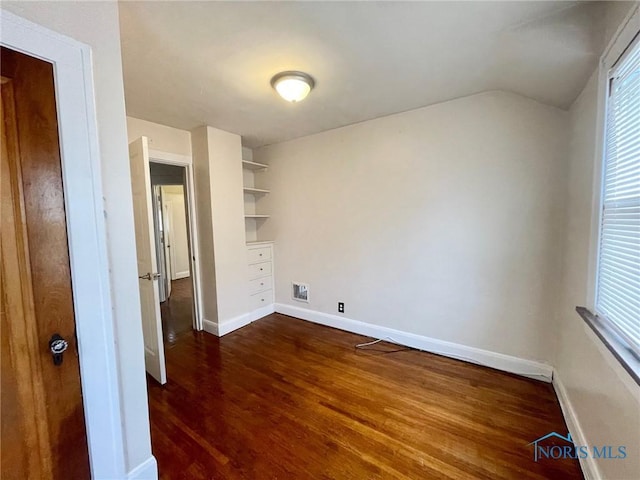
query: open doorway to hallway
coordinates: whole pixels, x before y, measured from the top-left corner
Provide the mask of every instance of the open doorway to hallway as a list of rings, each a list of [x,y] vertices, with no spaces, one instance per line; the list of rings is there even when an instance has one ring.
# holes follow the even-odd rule
[[[198,248],[195,240],[198,236],[194,205],[193,176],[190,158],[158,151],[149,151],[147,137],[142,136],[129,144],[132,192],[141,313],[143,332],[146,371],[161,384],[167,383],[164,351],[167,338],[171,342],[178,338],[177,332],[187,333],[189,324],[196,330],[202,329],[199,274],[197,266]],[[191,280],[191,295],[187,295],[183,302],[171,302],[171,307],[176,303],[186,304],[187,308],[170,308],[171,318],[166,315],[163,323],[162,310],[168,312],[169,308],[161,309],[161,304],[171,300],[171,291],[176,275],[171,276],[171,258],[177,256],[168,252],[171,248],[171,233],[165,237],[165,233],[171,230],[171,214],[167,213],[170,208],[176,214],[184,212],[185,220],[189,267],[174,264],[173,271]],[[175,195],[175,208],[169,207],[162,197],[163,187],[181,187],[182,195]],[[181,327],[177,326],[174,318],[180,311]],[[169,188],[166,192],[167,198],[174,193]]]
[[[174,344],[180,336],[192,331],[194,327],[195,309],[191,265],[192,254],[190,250],[188,203],[186,192],[185,167],[150,162],[150,174],[153,193],[153,207],[154,229],[159,280],[159,297],[164,344],[168,346]]]

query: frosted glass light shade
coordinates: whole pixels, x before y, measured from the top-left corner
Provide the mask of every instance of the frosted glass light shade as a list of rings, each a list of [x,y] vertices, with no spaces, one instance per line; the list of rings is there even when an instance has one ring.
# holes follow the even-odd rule
[[[292,102],[298,102],[304,99],[310,92],[314,85],[314,81],[308,74],[301,72],[292,72],[282,72],[276,75],[272,78],[271,83],[274,88],[281,97],[287,101]]]

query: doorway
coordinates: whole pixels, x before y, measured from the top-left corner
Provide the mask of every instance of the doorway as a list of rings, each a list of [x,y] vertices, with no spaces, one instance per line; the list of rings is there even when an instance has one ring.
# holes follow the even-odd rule
[[[128,291],[135,265],[109,262],[108,248],[118,246],[133,250],[131,236],[115,241],[107,239],[106,226],[110,227],[112,236],[124,236],[130,221],[127,210],[131,200],[119,198],[122,165],[113,165],[114,176],[103,176],[104,163],[122,157],[121,146],[102,150],[98,142],[103,130],[116,145],[124,141],[124,118],[96,113],[96,91],[94,83],[94,62],[88,45],[3,9],[0,18],[0,45],[51,64],[53,70],[57,117],[57,130],[63,192],[75,326],[63,365],[71,366],[77,351],[91,474],[93,478],[126,478],[129,471],[141,478],[154,478],[157,474],[155,458],[151,455],[146,403],[147,396],[138,386],[143,363],[137,351],[142,341],[139,329],[129,329],[130,310],[135,300]],[[71,452],[78,444],[72,441],[60,445],[62,478],[83,478],[73,471]],[[44,414],[34,409],[28,410],[28,419],[42,429],[46,424],[48,412],[74,403],[63,400],[48,405]],[[47,429],[50,435],[69,433],[70,427],[65,423]],[[12,436],[11,442],[2,442],[2,457],[11,455],[7,446],[19,443],[19,436]],[[47,355],[43,367],[53,365],[46,336],[41,353]],[[28,449],[29,458],[35,461],[44,460],[46,455],[38,449]],[[36,469],[18,478],[45,478]],[[1,234],[9,231],[4,228],[10,218],[3,214]],[[136,465],[126,462],[134,452],[140,463]],[[42,439],[46,450],[60,444]],[[55,393],[65,396],[72,389],[58,388]],[[19,378],[27,379],[29,370],[21,368]],[[48,218],[61,220],[61,216],[50,210]],[[2,405],[3,429],[7,427],[4,414],[10,414]],[[44,119],[32,115],[29,120],[38,121],[40,129]],[[59,381],[58,375],[50,375],[46,381]],[[0,65],[3,69],[8,65],[3,54]],[[115,330],[115,323],[123,323],[119,334]],[[2,478],[10,476],[4,474],[5,463],[1,460]],[[48,138],[41,133],[35,138],[44,141]],[[17,335],[26,342],[29,335]],[[2,387],[3,403],[7,391]],[[10,330],[1,328],[2,336]],[[10,190],[1,188],[2,195]],[[3,361],[2,368],[11,366]]]
[[[141,314],[146,372],[162,385],[167,381],[165,358],[165,337],[177,339],[169,330],[164,334],[161,304],[170,301],[173,280],[179,280],[175,274],[171,278],[171,240],[164,234],[171,229],[170,218],[162,198],[163,187],[180,186],[183,194],[175,199],[181,205],[172,210],[177,213],[184,211],[185,217],[189,267],[174,266],[175,273],[188,273],[192,292],[186,291],[184,302],[172,302],[191,306],[185,310],[190,312],[191,329],[202,330],[201,286],[199,282],[197,228],[194,203],[193,174],[190,157],[149,150],[149,139],[143,136],[129,143],[131,181]],[[189,317],[183,314],[180,329],[186,326],[185,333],[188,332]],[[173,318],[166,317],[169,328],[174,326]],[[180,307],[171,308],[171,313],[179,313]],[[170,196],[170,190],[166,190],[166,195]]]
[[[1,370],[2,448],[0,476],[4,478],[90,478],[90,467],[80,375],[79,352],[77,340],[62,173],[53,64],[1,46],[2,65],[1,80],[1,182],[2,186],[1,273],[1,311],[2,353]]]
[[[159,296],[164,346],[171,346],[183,335],[194,330],[196,308],[192,276],[192,264],[190,260],[193,256],[190,247],[189,215],[186,182],[187,173],[185,167],[164,164],[150,161],[150,175],[153,194],[153,211],[156,254],[159,276]]]

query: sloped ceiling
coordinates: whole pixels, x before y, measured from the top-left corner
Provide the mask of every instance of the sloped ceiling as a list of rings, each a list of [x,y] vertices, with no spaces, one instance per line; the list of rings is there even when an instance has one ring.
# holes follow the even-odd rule
[[[601,2],[533,2],[121,2],[120,15],[127,115],[187,130],[205,124],[243,135],[244,144],[254,148],[483,91],[500,89],[514,92],[560,108],[569,107],[594,69],[603,44],[601,21],[605,7]],[[270,86],[270,77],[283,70],[304,70],[316,79],[316,88],[304,102],[291,105],[280,99]]]

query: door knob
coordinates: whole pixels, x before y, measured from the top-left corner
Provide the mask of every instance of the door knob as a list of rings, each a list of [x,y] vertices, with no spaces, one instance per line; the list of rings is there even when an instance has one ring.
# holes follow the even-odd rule
[[[63,353],[67,350],[68,346],[68,342],[56,332],[51,338],[49,342],[49,347],[53,357],[53,361],[54,365],[58,366],[62,364],[63,358]]]
[[[158,273],[150,273],[150,272],[146,274],[137,278],[141,279],[152,280],[160,278],[161,275]]]

